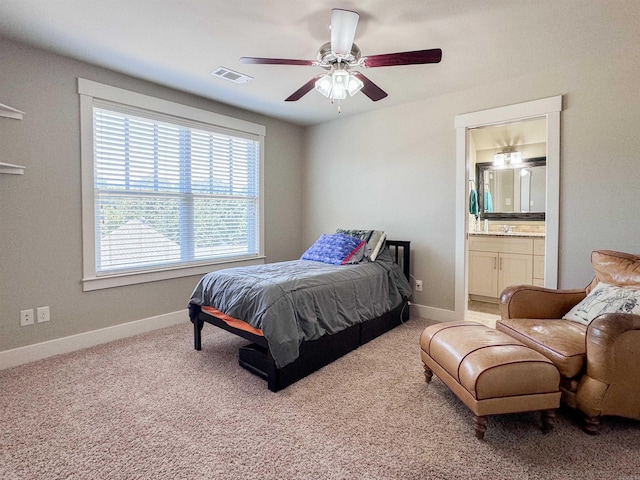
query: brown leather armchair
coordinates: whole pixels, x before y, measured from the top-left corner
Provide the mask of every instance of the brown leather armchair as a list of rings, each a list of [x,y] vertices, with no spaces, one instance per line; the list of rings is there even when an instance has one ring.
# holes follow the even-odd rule
[[[596,275],[586,289],[574,290],[555,290],[526,285],[507,287],[501,294],[501,318],[496,325],[496,329],[508,334],[549,358],[559,370],[561,377],[562,402],[570,407],[579,409],[585,416],[584,431],[593,434],[598,433],[600,417],[606,415],[620,416],[640,420],[640,315],[625,313],[609,313],[598,316],[588,326],[561,318],[585,297],[599,282],[640,289],[640,256],[605,250],[593,252],[591,260]]]

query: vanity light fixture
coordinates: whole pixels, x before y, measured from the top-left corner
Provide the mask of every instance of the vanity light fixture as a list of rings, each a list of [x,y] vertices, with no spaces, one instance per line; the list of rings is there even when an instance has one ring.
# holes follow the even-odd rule
[[[494,166],[505,166],[519,164],[522,162],[522,156],[520,151],[516,151],[514,147],[505,147],[502,152],[494,154],[494,158],[493,163]]]

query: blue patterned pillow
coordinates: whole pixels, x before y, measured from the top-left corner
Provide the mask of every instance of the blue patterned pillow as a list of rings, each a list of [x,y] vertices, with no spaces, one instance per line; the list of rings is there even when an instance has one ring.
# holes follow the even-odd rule
[[[330,264],[341,265],[360,262],[363,258],[366,241],[343,234],[337,233],[328,235],[324,234],[302,255],[301,259],[317,261]]]

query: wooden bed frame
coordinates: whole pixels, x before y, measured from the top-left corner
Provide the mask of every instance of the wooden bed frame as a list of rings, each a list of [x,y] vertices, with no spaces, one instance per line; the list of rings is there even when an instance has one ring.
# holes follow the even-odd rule
[[[201,351],[201,332],[205,322],[221,328],[253,342],[239,349],[239,365],[266,380],[269,390],[276,392],[288,386],[327,365],[362,345],[394,328],[409,318],[408,302],[406,298],[399,306],[377,318],[354,325],[333,335],[326,335],[314,341],[303,341],[299,348],[299,357],[293,362],[281,368],[277,367],[270,353],[266,339],[262,336],[232,327],[222,320],[201,310],[199,305],[189,305],[189,314],[194,326],[194,348]],[[410,241],[387,240],[386,243],[408,280],[410,268]]]

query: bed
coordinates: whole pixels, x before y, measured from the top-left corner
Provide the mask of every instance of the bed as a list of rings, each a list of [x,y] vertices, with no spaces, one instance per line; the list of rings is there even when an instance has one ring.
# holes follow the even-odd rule
[[[363,246],[364,258],[351,259],[349,263],[336,265],[304,258],[311,249],[299,260],[246,267],[230,268],[207,274],[198,283],[189,301],[189,314],[194,330],[194,346],[197,351],[202,349],[201,333],[205,323],[214,325],[251,342],[239,349],[239,365],[266,380],[269,390],[276,392],[286,387],[408,320],[411,289],[409,282],[410,256],[410,242],[383,239],[373,257],[370,245]]]

